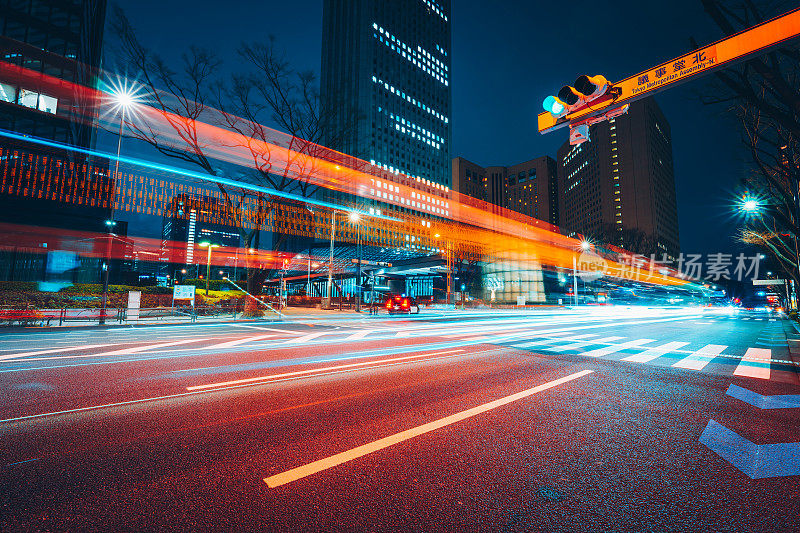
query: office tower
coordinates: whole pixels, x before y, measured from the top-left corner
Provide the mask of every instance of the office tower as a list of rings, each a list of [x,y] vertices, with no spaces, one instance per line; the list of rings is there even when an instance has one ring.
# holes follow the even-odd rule
[[[330,117],[327,135],[329,147],[370,162],[382,170],[449,187],[450,183],[451,103],[450,0],[325,0],[323,12],[323,45],[321,86],[324,115]]]
[[[558,151],[558,185],[560,194],[561,229],[568,234],[581,234],[591,239],[629,247],[634,234],[645,235],[652,244],[634,252],[677,257],[680,252],[670,126],[653,97],[632,103],[628,113],[615,119],[592,126],[590,132],[591,141],[575,146],[565,143]]]
[[[559,223],[556,162],[551,157],[543,156],[525,162],[506,167],[502,166],[482,167],[461,157],[453,158],[452,173],[453,190],[469,196],[555,225]]]

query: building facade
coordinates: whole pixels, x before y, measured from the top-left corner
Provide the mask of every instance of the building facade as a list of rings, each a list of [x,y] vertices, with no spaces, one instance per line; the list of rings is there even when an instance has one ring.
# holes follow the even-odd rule
[[[95,115],[95,96],[79,88],[96,86],[101,61],[106,5],[106,0],[0,0],[0,129],[19,134],[54,141],[81,148],[92,148],[95,136],[95,124],[86,118]],[[104,222],[110,216],[114,188],[107,159],[93,157],[68,149],[43,147],[28,140],[0,136],[3,178],[0,182],[0,223],[23,224],[104,234],[108,229]],[[10,255],[3,253],[0,262],[7,266],[0,269],[0,279],[50,279],[49,267],[55,252],[32,249]],[[76,281],[99,281],[101,258],[83,259],[84,264]],[[49,194],[36,196],[24,192],[36,190],[43,182],[55,181],[57,176],[65,178],[71,184],[65,189],[48,188]],[[81,204],[66,200],[76,193],[83,195]],[[119,273],[119,261],[112,261],[111,273]],[[26,158],[26,164],[20,167],[14,163],[17,158]],[[18,258],[28,252],[31,258],[27,263]]]
[[[451,107],[450,0],[325,0],[323,11],[323,42],[321,88],[323,116],[327,117],[326,145],[369,162],[382,170],[449,187],[450,183]]]
[[[38,75],[68,82],[60,85],[58,94],[49,94],[35,85],[35,78],[0,79],[0,128],[7,130],[88,148],[94,139],[94,124],[85,120],[84,111],[91,111],[96,102],[87,100],[86,93],[73,89],[84,86],[95,87],[101,61],[106,7],[106,0],[0,0],[0,61]]]
[[[226,212],[225,206],[222,202],[207,196],[196,196],[185,194],[172,198],[163,218],[161,255],[158,259],[163,267],[158,272],[174,280],[205,276],[207,259],[205,252],[208,250],[198,246],[202,243],[209,243],[226,249],[223,259],[218,252],[213,263],[218,266],[210,269],[211,279],[221,279],[223,274],[219,274],[219,265],[224,265],[222,269],[225,276],[238,280],[244,273],[244,260],[238,256],[242,243],[241,235],[238,229],[231,225],[208,221],[208,214],[214,212]]]
[[[665,255],[671,258],[677,257],[680,251],[670,125],[654,99],[648,98],[633,103],[626,115],[592,126],[590,130],[591,141],[572,147],[568,142],[559,148],[557,158],[560,223],[563,232],[569,235],[576,234],[628,248],[639,246],[644,248],[629,250],[639,253]],[[647,237],[647,244],[642,245],[642,235]]]
[[[556,162],[550,157],[545,156],[507,167],[500,166],[482,167],[461,157],[453,158],[452,175],[453,190],[466,195],[555,225],[559,224],[559,212],[557,170]]]

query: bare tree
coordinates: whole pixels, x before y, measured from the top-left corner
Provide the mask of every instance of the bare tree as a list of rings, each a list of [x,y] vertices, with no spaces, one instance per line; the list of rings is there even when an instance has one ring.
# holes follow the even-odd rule
[[[758,207],[738,235],[740,241],[758,246],[778,261],[792,278],[798,281],[797,247],[800,207],[798,200],[798,186],[800,179],[800,49],[794,44],[776,48],[765,54],[756,56],[736,66],[716,72],[711,86],[702,99],[707,104],[726,103],[741,123],[743,140],[750,153],[753,170],[743,182],[744,193],[758,202]],[[787,3],[746,0],[736,3],[713,0],[702,0],[705,11],[727,37],[787,10]]]
[[[214,160],[214,153],[222,147],[242,149],[249,157],[250,163],[244,179],[258,188],[236,187],[216,182],[230,219],[236,225],[246,249],[260,248],[265,221],[274,220],[276,208],[285,201],[262,190],[268,189],[305,198],[313,197],[319,189],[320,160],[337,161],[352,168],[363,163],[321,146],[323,141],[334,143],[345,131],[333,131],[331,118],[321,111],[319,87],[314,72],[298,72],[292,69],[284,54],[278,51],[273,38],[267,43],[242,44],[237,53],[244,70],[224,82],[219,76],[220,62],[211,52],[193,46],[183,54],[180,71],[174,71],[156,54],[141,44],[123,11],[116,6],[113,27],[120,40],[120,54],[129,71],[138,72],[149,105],[156,109],[169,126],[169,136],[146,122],[129,124],[135,137],[149,144],[164,155],[194,165],[213,177],[221,172]],[[261,265],[247,264],[247,291],[255,295],[260,294],[263,282],[275,272]],[[198,130],[204,122],[220,126],[236,134],[209,143]],[[279,251],[290,247],[297,248],[297,239],[284,232],[271,231],[269,249]],[[313,228],[313,213],[308,211],[302,224]],[[274,123],[285,135],[264,126],[265,121]],[[255,303],[249,300],[248,312],[256,314]],[[276,157],[275,149],[280,149],[280,158]]]

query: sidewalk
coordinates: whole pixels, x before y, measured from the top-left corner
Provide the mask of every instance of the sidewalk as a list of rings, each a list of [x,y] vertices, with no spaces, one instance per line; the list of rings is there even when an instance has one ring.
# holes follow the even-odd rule
[[[370,316],[368,307],[363,307],[360,313],[353,309],[331,310],[303,307],[288,307],[281,310],[283,317],[278,317],[275,313],[267,312],[263,317],[253,318],[243,317],[238,313],[235,318],[231,315],[223,316],[197,316],[195,320],[188,316],[174,316],[155,318],[145,318],[120,322],[109,317],[104,325],[99,325],[97,319],[67,321],[60,325],[56,322],[34,326],[18,326],[0,327],[0,331],[23,330],[27,331],[36,330],[40,331],[74,329],[108,329],[126,327],[146,326],[155,327],[160,326],[230,324],[274,322],[293,322],[303,320],[374,318],[383,320],[389,316],[385,312]],[[462,315],[466,313],[484,314],[505,313],[512,311],[527,312],[546,310],[552,311],[560,308],[556,306],[548,306],[528,307],[514,310],[508,309],[478,308],[465,310],[442,304],[435,304],[428,307],[422,307],[420,314],[402,315],[411,318],[447,314]]]

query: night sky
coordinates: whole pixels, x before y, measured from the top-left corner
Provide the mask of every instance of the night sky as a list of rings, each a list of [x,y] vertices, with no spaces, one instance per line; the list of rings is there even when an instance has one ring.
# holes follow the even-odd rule
[[[721,33],[703,11],[699,0],[674,0],[670,2],[615,2],[613,11],[593,2],[539,2],[499,0],[488,9],[485,0],[453,0],[452,26],[453,156],[461,156],[482,165],[510,165],[544,155],[555,157],[557,148],[568,138],[565,129],[541,136],[535,126],[543,98],[581,74],[604,74],[610,81],[621,79],[689,51],[691,35],[702,45],[721,39]],[[701,80],[660,93],[656,98],[671,125],[682,252],[738,252],[744,248],[730,237],[736,225],[730,207],[736,185],[749,169],[736,123],[722,106],[708,107],[699,102],[699,91],[707,87]],[[231,70],[235,70],[235,49],[242,40],[265,40],[272,33],[296,69],[320,71],[322,14],[322,0],[306,0],[302,2],[223,2],[206,0],[141,0],[120,2],[145,44],[160,51],[165,58],[177,62],[181,52],[192,43],[215,50]]]

